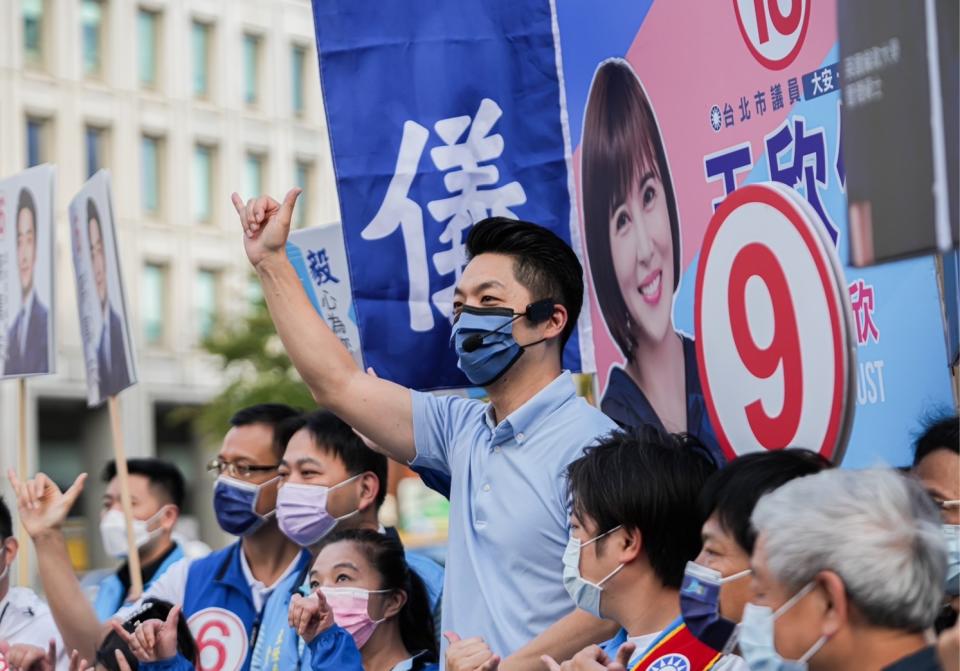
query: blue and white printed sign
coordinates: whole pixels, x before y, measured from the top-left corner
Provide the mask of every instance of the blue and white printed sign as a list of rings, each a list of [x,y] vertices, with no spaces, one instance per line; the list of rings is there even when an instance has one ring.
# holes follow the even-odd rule
[[[324,318],[328,326],[350,352],[359,366],[363,365],[361,356],[359,335],[352,306],[351,288],[341,227],[338,223],[294,231],[290,234],[287,245],[287,254],[315,310]]]
[[[571,202],[570,148],[562,108],[555,19],[549,0],[497,0],[456,3],[434,0],[414,3],[347,0],[314,0],[313,8],[327,118],[330,132],[355,309],[366,365],[374,367],[381,376],[417,389],[465,387],[470,384],[457,368],[455,354],[449,345],[453,292],[466,262],[465,240],[471,226],[485,217],[498,215],[531,221],[549,228],[581,252]],[[588,316],[584,315],[565,352],[565,367],[575,370],[593,370]]]

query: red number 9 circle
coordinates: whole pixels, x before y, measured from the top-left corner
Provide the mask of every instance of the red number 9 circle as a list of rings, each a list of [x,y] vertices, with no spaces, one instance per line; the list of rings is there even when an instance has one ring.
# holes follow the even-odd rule
[[[695,324],[698,365],[709,415],[720,444],[730,458],[752,451],[798,446],[815,450],[834,461],[840,461],[852,418],[853,362],[850,314],[842,272],[833,247],[811,207],[792,189],[773,184],[742,187],[726,198],[711,219],[702,245],[695,290]]]

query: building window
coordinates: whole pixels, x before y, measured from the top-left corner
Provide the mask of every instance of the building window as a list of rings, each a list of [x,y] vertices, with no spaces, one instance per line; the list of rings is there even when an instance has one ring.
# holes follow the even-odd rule
[[[144,266],[142,282],[141,308],[144,338],[147,345],[155,346],[163,344],[165,319],[164,319],[166,295],[166,270],[163,265],[149,263]]]
[[[306,48],[296,45],[292,47],[291,58],[291,102],[293,113],[298,116],[302,115],[305,109],[304,96],[304,80],[306,57]]]
[[[81,21],[84,75],[88,77],[96,77],[101,74],[103,38],[103,21],[104,9],[102,0],[82,0],[81,11]]]
[[[263,155],[251,152],[246,154],[244,177],[244,190],[248,198],[252,198],[257,197],[264,193],[263,187],[264,159]]]
[[[295,165],[295,185],[303,191],[298,198],[294,212],[294,226],[297,228],[302,228],[309,225],[310,217],[309,215],[310,205],[309,197],[311,192],[310,184],[312,175],[312,166],[309,162],[301,161],[297,161]]]
[[[214,175],[214,161],[215,149],[210,146],[199,144],[194,148],[194,177],[192,181],[193,189],[193,211],[194,219],[203,222],[209,222],[212,218],[213,203],[212,199]]]
[[[143,210],[149,214],[156,214],[160,211],[162,140],[145,134],[142,138],[142,202]]]
[[[192,88],[194,97],[205,98],[209,96],[209,86],[208,77],[209,69],[211,25],[197,21],[193,21],[191,33],[193,66]]]
[[[138,39],[138,64],[140,85],[151,90],[157,83],[157,57],[159,26],[160,18],[157,12],[140,9],[138,13],[137,25]]]
[[[107,130],[103,128],[94,126],[86,126],[85,133],[87,178],[91,177],[95,173],[102,168],[106,167],[107,147]]]
[[[196,279],[196,289],[198,324],[198,332],[201,339],[205,340],[211,336],[217,321],[218,305],[218,277],[216,271],[206,270],[199,270]]]
[[[258,90],[260,63],[260,37],[252,34],[244,34],[243,39],[243,48],[244,100],[246,104],[252,106],[257,104],[258,100]]]
[[[23,20],[24,48],[25,62],[31,66],[41,66],[43,61],[44,13],[44,0],[22,0],[21,4]]]
[[[26,121],[26,166],[31,167],[41,164],[47,160],[47,140],[49,121],[47,120],[33,117],[28,117]]]

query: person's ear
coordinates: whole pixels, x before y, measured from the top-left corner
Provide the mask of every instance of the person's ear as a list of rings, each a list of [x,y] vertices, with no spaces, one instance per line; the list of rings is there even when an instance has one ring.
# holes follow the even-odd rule
[[[6,560],[8,566],[12,566],[15,561],[19,551],[19,543],[16,537],[12,536],[2,541],[6,551]]]
[[[174,504],[167,504],[164,508],[161,514],[160,519],[161,528],[165,530],[172,531],[178,521],[180,514],[180,509]]]
[[[565,306],[559,303],[555,303],[552,314],[546,322],[546,328],[543,334],[544,338],[556,338],[560,337],[569,319],[569,315]]]
[[[818,587],[824,592],[825,609],[823,622],[821,626],[821,634],[829,638],[833,636],[845,626],[850,616],[849,610],[850,606],[845,588],[841,578],[835,573],[831,571],[823,571],[815,578]]]
[[[618,532],[617,547],[619,551],[618,563],[625,564],[635,561],[642,551],[642,532],[637,528],[625,527]]]
[[[407,594],[402,590],[395,590],[385,596],[384,603],[384,609],[381,618],[391,618],[397,615],[403,608],[407,601]]]
[[[377,475],[369,471],[362,474],[357,480],[359,491],[357,509],[362,512],[371,507],[375,507],[377,498],[381,487],[385,487],[387,483],[381,483]]]

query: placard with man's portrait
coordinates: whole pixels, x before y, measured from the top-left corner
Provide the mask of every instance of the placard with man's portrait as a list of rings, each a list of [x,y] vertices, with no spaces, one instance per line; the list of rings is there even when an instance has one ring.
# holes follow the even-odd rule
[[[55,348],[53,302],[53,265],[54,235],[53,214],[55,169],[48,164],[31,168],[0,182],[0,378],[23,377],[53,373],[55,369]]]

